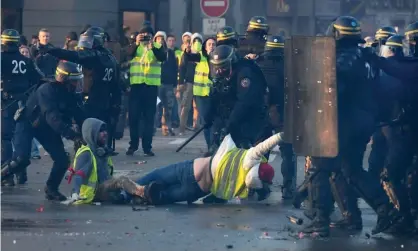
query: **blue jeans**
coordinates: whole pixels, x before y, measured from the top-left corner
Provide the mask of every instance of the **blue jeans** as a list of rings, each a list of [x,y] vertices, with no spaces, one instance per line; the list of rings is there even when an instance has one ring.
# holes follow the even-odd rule
[[[161,196],[160,196],[162,204],[169,204],[178,202],[182,202],[186,201],[190,203],[195,201],[202,197],[206,196],[208,193],[202,191],[197,182],[194,176],[193,165],[193,159],[188,161],[182,162],[174,164],[161,168],[156,169],[143,177],[138,179],[136,182],[141,185],[147,185],[154,181],[162,185],[164,187],[160,192]]]
[[[31,157],[35,157],[40,156],[40,152],[39,149],[40,143],[34,138],[32,142],[32,144]]]
[[[201,97],[203,96],[195,96],[195,100],[197,108],[199,112],[199,118],[201,121],[201,123],[204,127],[206,123],[205,119],[210,111],[210,107],[211,103],[210,98],[209,96]],[[209,128],[205,128],[203,132],[204,132],[204,135],[206,143],[209,149],[211,142],[211,129]]]

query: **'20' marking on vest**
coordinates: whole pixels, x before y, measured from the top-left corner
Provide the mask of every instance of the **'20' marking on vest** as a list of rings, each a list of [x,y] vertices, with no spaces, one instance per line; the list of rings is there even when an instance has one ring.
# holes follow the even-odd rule
[[[112,80],[112,76],[113,70],[112,68],[105,68],[105,74],[102,80],[105,81],[110,81]]]
[[[12,63],[14,66],[13,70],[12,71],[13,74],[25,74],[27,70],[26,69],[26,63],[23,61],[21,61],[13,60]]]

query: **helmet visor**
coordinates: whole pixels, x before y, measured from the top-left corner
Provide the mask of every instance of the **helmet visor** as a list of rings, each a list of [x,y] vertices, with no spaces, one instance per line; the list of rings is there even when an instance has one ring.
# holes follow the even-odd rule
[[[405,56],[409,57],[413,57],[415,54],[415,52],[416,42],[407,38],[403,39],[403,51]]]
[[[231,76],[232,72],[232,63],[230,59],[223,61],[218,64],[211,63],[211,75],[213,79],[227,79]]]
[[[78,42],[77,48],[78,46],[79,50],[81,48],[85,48],[89,49],[93,48],[94,38],[89,36],[81,36]]]
[[[394,53],[391,48],[390,46],[385,45],[381,45],[380,48],[379,52],[379,56],[387,58],[393,56],[394,54]]]

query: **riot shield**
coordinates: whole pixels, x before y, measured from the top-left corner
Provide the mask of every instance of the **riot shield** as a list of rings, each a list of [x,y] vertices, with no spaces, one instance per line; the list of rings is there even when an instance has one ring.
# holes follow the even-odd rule
[[[337,105],[336,62],[335,38],[330,37],[318,37],[294,36],[285,42],[285,75],[284,94],[285,92],[284,131],[285,141],[293,144],[296,154],[303,156],[324,157],[335,157],[338,153],[338,128]]]

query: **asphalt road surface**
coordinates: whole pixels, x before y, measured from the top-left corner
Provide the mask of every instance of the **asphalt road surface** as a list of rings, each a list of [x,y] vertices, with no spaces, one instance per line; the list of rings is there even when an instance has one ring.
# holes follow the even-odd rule
[[[51,166],[51,159],[41,150],[42,160],[33,160],[28,172],[29,178],[28,184],[9,188],[2,188],[1,199],[2,222],[1,227],[1,251],[16,251],[31,250],[35,251],[96,250],[144,251],[227,250],[253,251],[272,250],[316,250],[320,251],[333,250],[344,251],[348,250],[367,251],[403,250],[407,251],[418,250],[418,241],[397,239],[383,234],[368,238],[366,234],[371,231],[376,219],[374,212],[366,204],[360,203],[363,213],[364,231],[352,233],[332,230],[332,237],[325,239],[315,239],[297,234],[300,227],[289,222],[286,215],[295,215],[303,218],[303,212],[282,201],[280,191],[281,178],[280,167],[281,157],[272,156],[276,174],[272,196],[264,203],[232,203],[225,205],[205,205],[198,203],[191,206],[181,204],[159,207],[143,208],[139,211],[134,211],[130,205],[87,205],[70,207],[47,201],[44,197],[43,187]],[[117,149],[121,154],[113,158],[117,175],[140,176],[155,168],[176,162],[197,157],[205,151],[204,141],[201,134],[179,153],[174,151],[187,137],[162,137],[158,132],[154,142],[154,150],[156,157],[146,158],[138,154],[129,157],[125,155],[125,149],[129,146],[127,137],[116,143]],[[304,158],[298,158],[298,183],[302,181],[303,174]],[[64,180],[61,186],[62,191],[69,195],[70,187]],[[340,217],[337,209],[334,218]],[[68,144],[70,152],[73,144]],[[138,164],[146,159],[147,163]]]

